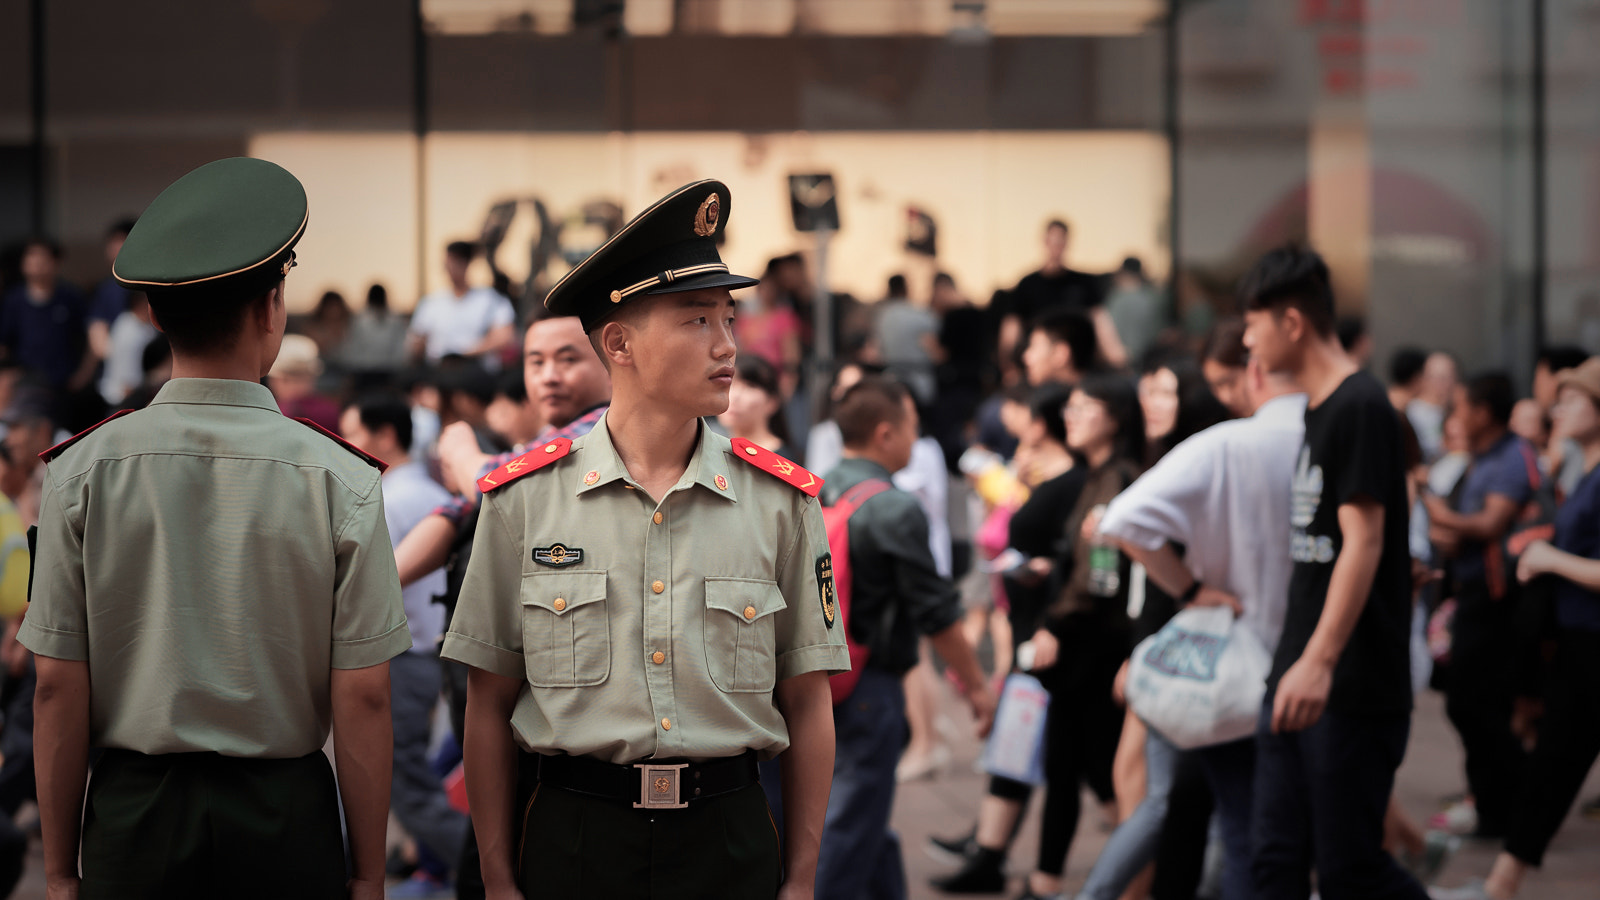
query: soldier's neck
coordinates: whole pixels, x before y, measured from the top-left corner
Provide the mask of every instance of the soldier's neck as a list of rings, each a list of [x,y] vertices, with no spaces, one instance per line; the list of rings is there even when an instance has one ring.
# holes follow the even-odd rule
[[[228,379],[259,383],[263,377],[260,355],[252,353],[234,353],[209,356],[193,356],[174,352],[171,375],[173,379],[190,378]]]
[[[699,419],[659,412],[641,404],[613,402],[606,413],[605,426],[619,458],[633,479],[653,498],[660,500],[682,477],[694,452],[699,436]]]

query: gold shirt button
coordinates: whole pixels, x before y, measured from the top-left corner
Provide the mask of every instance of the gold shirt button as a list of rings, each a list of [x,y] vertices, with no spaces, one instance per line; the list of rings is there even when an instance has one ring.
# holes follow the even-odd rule
[[[651,657],[654,664],[659,665],[663,664],[665,660],[665,654],[661,651],[655,651]]]
[[[663,592],[665,588],[664,582],[657,580],[652,583],[651,588],[654,593],[659,594]]]
[[[662,523],[664,518],[661,512],[658,511],[653,514],[653,522],[658,525]]]
[[[555,444],[546,445],[545,450],[546,454],[551,454],[557,452],[558,448]]]
[[[751,446],[746,446],[744,449],[747,455],[754,456],[758,455],[758,451],[755,447]]]
[[[666,718],[661,719],[661,726],[663,730],[671,731],[671,724],[670,719]]]
[[[756,609],[752,606],[747,606],[743,612],[744,618],[748,621],[753,620],[756,616]]]
[[[558,612],[563,611],[566,607],[566,601],[562,598],[556,598],[551,606]]]

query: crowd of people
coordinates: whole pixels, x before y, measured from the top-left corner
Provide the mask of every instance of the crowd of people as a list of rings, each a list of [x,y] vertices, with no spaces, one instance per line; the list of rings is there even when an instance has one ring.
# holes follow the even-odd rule
[[[1600,750],[1600,510],[1600,360],[1564,346],[1542,352],[1530,397],[1520,397],[1505,371],[1460,376],[1450,355],[1407,346],[1391,356],[1385,385],[1370,373],[1360,324],[1338,320],[1326,265],[1296,247],[1268,253],[1241,283],[1237,316],[1176,318],[1136,258],[1104,277],[1066,267],[1070,228],[1048,222],[1041,268],[978,306],[943,272],[922,292],[897,275],[877,303],[834,302],[832,345],[841,349],[817,424],[806,382],[818,335],[805,259],[774,258],[735,315],[739,351],[727,409],[710,426],[826,477],[823,505],[849,504],[850,636],[868,660],[836,717],[835,772],[816,879],[819,898],[904,897],[902,850],[889,825],[896,780],[938,777],[947,764],[938,698],[953,685],[987,729],[1008,674],[1030,672],[1049,695],[1039,783],[993,774],[966,831],[933,842],[953,867],[932,885],[948,895],[1003,893],[1008,854],[1032,795],[1042,792],[1041,835],[1020,898],[1328,898],[1422,897],[1464,836],[1506,842],[1487,880],[1434,897],[1508,899],[1547,849]],[[392,311],[382,285],[371,286],[359,313],[334,291],[292,322],[266,382],[284,415],[309,420],[390,466],[380,482],[412,645],[389,665],[394,740],[392,897],[483,896],[461,780],[468,672],[438,654],[461,593],[481,506],[481,478],[530,449],[587,433],[608,409],[612,380],[578,318],[524,308],[468,278],[477,247],[460,241],[445,248],[446,287],[420,299],[410,317]],[[145,407],[170,375],[172,354],[143,297],[109,278],[87,294],[59,279],[60,247],[35,239],[23,247],[20,279],[0,300],[0,545],[4,731],[0,731],[0,894],[19,877],[28,836],[12,822],[31,795],[32,662],[20,644],[15,535],[38,519],[43,450],[114,412]],[[1125,698],[1132,651],[1187,607],[1226,607],[1273,658],[1257,733],[1214,745],[1183,749],[1133,713]],[[1392,798],[1417,691],[1441,690],[1465,753],[1462,797],[1425,824],[1414,823]],[[1063,880],[1086,785],[1113,833],[1083,886]],[[106,236],[112,261],[133,223],[117,223]],[[441,737],[432,724],[442,694],[453,726]],[[780,757],[762,775],[777,810]]]

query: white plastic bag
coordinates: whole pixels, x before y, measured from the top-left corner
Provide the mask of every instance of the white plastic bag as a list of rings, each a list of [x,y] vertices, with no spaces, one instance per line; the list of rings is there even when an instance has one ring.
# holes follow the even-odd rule
[[[991,733],[984,747],[980,763],[986,773],[1037,786],[1043,783],[1043,757],[1046,716],[1050,700],[1049,694],[1034,676],[1013,672],[1005,681]]]
[[[1252,632],[1237,622],[1227,607],[1192,607],[1179,612],[1160,631],[1140,643],[1131,657],[1126,689],[1127,699],[1134,713],[1180,749],[1191,749],[1240,739],[1255,733],[1272,657]]]

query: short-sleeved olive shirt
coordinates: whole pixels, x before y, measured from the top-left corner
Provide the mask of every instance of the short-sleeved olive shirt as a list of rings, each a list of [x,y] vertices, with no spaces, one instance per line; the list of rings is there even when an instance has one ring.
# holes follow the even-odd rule
[[[589,756],[620,764],[650,758],[704,759],[731,756],[752,748],[768,758],[789,746],[788,732],[771,696],[776,681],[812,671],[838,672],[850,667],[841,628],[829,626],[818,581],[828,549],[818,501],[735,457],[728,439],[704,427],[684,475],[659,503],[637,486],[616,453],[604,417],[589,434],[574,441],[566,458],[485,495],[463,591],[441,655],[525,683],[511,722],[518,742],[529,751]]]
[[[321,749],[331,729],[330,668],[366,668],[386,661],[412,646],[383,512],[379,470],[322,434],[284,417],[266,387],[244,381],[184,378],[168,382],[148,408],[103,424],[46,466],[31,603],[18,639],[37,655],[90,662],[92,744],[156,754],[207,750],[239,757],[287,758]]]

